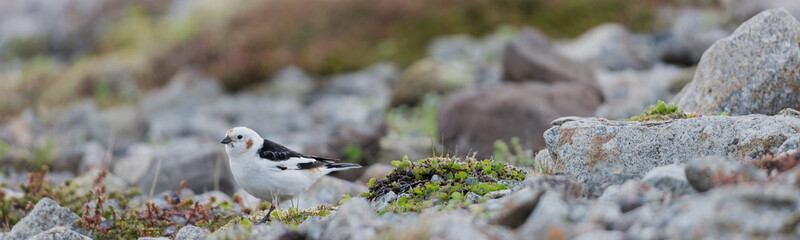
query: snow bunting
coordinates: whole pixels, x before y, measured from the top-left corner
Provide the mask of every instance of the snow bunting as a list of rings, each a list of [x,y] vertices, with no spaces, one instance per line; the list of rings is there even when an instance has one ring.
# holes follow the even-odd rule
[[[331,172],[362,167],[358,164],[346,163],[336,163],[340,160],[306,155],[293,151],[281,145],[263,138],[256,132],[246,127],[236,127],[227,131],[226,136],[221,142],[225,147],[229,160],[230,168],[236,182],[248,193],[258,198],[272,203],[268,213],[259,223],[270,221],[269,217],[279,201],[289,199],[306,191],[321,177]]]

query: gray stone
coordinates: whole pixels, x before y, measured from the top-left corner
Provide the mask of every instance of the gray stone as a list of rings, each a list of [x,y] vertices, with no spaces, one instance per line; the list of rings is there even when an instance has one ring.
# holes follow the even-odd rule
[[[374,227],[376,217],[374,210],[366,200],[362,198],[354,198],[341,206],[335,213],[330,216],[329,221],[325,224],[323,233],[320,239],[374,239],[377,233]]]
[[[442,181],[442,178],[438,175],[435,174],[431,177],[430,182],[434,183]]]
[[[146,173],[154,159],[152,148],[145,144],[134,144],[127,149],[127,155],[121,159],[117,160],[113,167],[113,173],[123,179],[127,183],[131,185],[137,186]]]
[[[392,191],[390,191],[378,197],[371,200],[371,204],[374,210],[376,211],[380,211],[384,209],[390,205],[392,203],[398,199],[398,196]]]
[[[735,17],[738,22],[742,22],[765,10],[782,7],[792,14],[796,19],[800,19],[800,2],[792,0],[762,0],[758,1],[738,0],[725,0],[721,2],[724,9]]]
[[[502,199],[502,207],[498,213],[492,218],[491,223],[493,224],[505,226],[512,228],[516,228],[523,224],[537,205],[537,203],[544,191],[534,191],[528,188],[526,188],[515,193],[507,197]]]
[[[479,218],[473,218],[470,213],[463,211],[453,211],[445,213],[423,213],[418,219],[414,219],[410,221],[402,221],[395,224],[391,223],[386,224],[388,229],[380,233],[378,239],[382,239],[401,236],[405,236],[411,239],[464,239],[511,239],[514,235],[506,228],[491,225]]]
[[[550,191],[557,192],[561,194],[567,199],[574,199],[582,197],[584,192],[584,188],[583,184],[577,183],[571,180],[569,176],[563,175],[535,175],[531,177],[530,176],[528,181],[531,188],[536,191]]]
[[[641,176],[655,167],[678,163],[686,163],[694,159],[709,155],[719,155],[742,160],[754,159],[778,149],[788,137],[800,134],[800,119],[783,116],[750,115],[734,117],[723,116],[703,117],[665,121],[639,122],[624,122],[590,118],[568,122],[550,129],[544,134],[554,165],[555,173],[567,173],[579,183],[586,183],[588,195],[599,196],[603,189],[612,183],[619,184],[627,179]]]
[[[205,239],[210,233],[211,232],[207,229],[198,227],[192,225],[189,225],[182,227],[175,236],[175,240],[192,240]]]
[[[522,226],[520,226],[517,232],[519,236],[546,236],[553,233],[555,231],[561,232],[561,235],[569,235],[568,226],[568,223],[564,221],[569,218],[571,206],[563,199],[563,195],[555,191],[547,191],[539,198],[536,207],[526,220]]]
[[[596,88],[585,85],[561,83],[557,84],[547,84],[536,82],[517,84],[505,84],[488,87],[473,91],[462,91],[451,96],[443,103],[438,112],[437,124],[444,138],[443,142],[451,149],[469,149],[458,154],[464,154],[477,152],[477,158],[488,158],[494,153],[496,140],[508,141],[514,137],[518,137],[521,145],[535,149],[542,149],[545,145],[542,134],[556,118],[567,115],[578,116],[587,116],[592,115],[602,98]]]
[[[481,196],[473,192],[469,192],[466,197],[466,200],[471,202],[476,203],[480,201]]]
[[[31,240],[90,240],[91,238],[69,229],[70,228],[60,227],[54,227],[44,232],[37,234],[29,239]]]
[[[742,164],[734,159],[718,156],[707,156],[690,162],[685,168],[685,175],[692,187],[698,191],[703,192],[707,191],[712,188],[724,185],[746,182],[763,181],[767,179],[766,172],[751,166],[746,166]]]
[[[784,9],[773,9],[762,12],[741,25],[732,35],[713,44],[704,54],[699,64],[694,79],[671,101],[687,110],[703,114],[714,114],[726,112],[732,115],[743,115],[756,113],[767,114],[774,114],[787,107],[796,108],[800,107],[800,60],[800,23]]]
[[[268,95],[272,96],[277,95],[300,96],[304,96],[311,93],[314,89],[315,85],[314,80],[300,68],[296,66],[291,66],[283,69],[274,74],[269,80],[264,83],[254,87],[254,92],[261,95]]]
[[[73,231],[77,230],[76,223],[79,218],[78,215],[72,212],[68,209],[60,206],[56,202],[49,198],[42,198],[35,206],[31,212],[30,212],[15,225],[12,228],[4,237],[4,239],[27,239],[55,227],[65,227]]]
[[[582,64],[572,61],[553,50],[553,46],[548,38],[536,29],[528,27],[521,30],[518,34],[507,46],[503,54],[503,80],[516,82],[525,81],[535,81],[547,83],[578,83],[593,87],[597,87],[594,77],[588,67]]]
[[[678,202],[661,212],[668,214],[674,211],[674,216],[667,215],[668,222],[664,230],[669,239],[701,238],[728,239],[733,237],[742,238],[755,238],[759,236],[769,236],[776,239],[791,239],[797,237],[796,229],[797,218],[796,214],[800,209],[800,193],[795,187],[776,184],[742,184],[732,187],[714,188],[706,194],[698,195],[693,199]]]
[[[484,195],[485,198],[492,199],[501,198],[509,195],[515,192],[510,189],[505,189],[507,190],[501,190],[489,192]]]
[[[625,235],[622,231],[595,230],[593,230],[579,235],[574,238],[576,240],[620,240],[625,239]]]
[[[149,192],[155,179],[156,183],[154,192],[161,192],[167,190],[177,190],[183,180],[187,181],[186,188],[199,192],[217,189],[226,193],[233,194],[235,183],[226,162],[224,150],[217,141],[202,141],[196,138],[174,139],[164,145],[153,147],[154,160],[148,167],[137,187],[144,192]]]
[[[646,173],[642,179],[643,182],[658,189],[669,191],[677,195],[690,194],[696,192],[687,179],[684,166],[672,164],[672,165],[657,167]]]
[[[632,35],[623,25],[612,23],[606,23],[589,30],[574,40],[558,44],[556,44],[556,49],[566,57],[579,62],[585,63],[595,68],[601,68],[611,70],[636,69],[646,69],[651,67],[656,58],[654,49],[655,47],[652,37],[646,36],[638,36]]]
[[[128,186],[125,181],[109,172],[95,168],[93,168],[81,176],[75,178],[70,180],[70,185],[77,187],[75,194],[79,195],[87,193],[92,190],[93,190],[100,185],[95,185],[95,182],[98,178],[100,174],[104,172],[105,176],[99,184],[105,186],[106,192],[122,191],[126,190]]]

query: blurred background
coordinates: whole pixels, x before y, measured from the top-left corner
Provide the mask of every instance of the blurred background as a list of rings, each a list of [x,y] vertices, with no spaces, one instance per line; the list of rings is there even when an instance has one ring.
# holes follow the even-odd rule
[[[730,34],[740,23],[766,8],[783,7],[800,18],[800,1],[792,0],[472,0],[450,1],[403,0],[8,0],[0,1],[0,181],[14,188],[26,179],[26,172],[49,166],[51,181],[59,183],[101,168],[110,171],[121,186],[134,186],[146,191],[176,189],[184,178],[195,192],[219,190],[230,194],[236,190],[220,140],[228,128],[241,125],[251,127],[263,136],[301,152],[374,166],[337,175],[347,180],[368,179],[392,168],[385,163],[405,157],[416,159],[434,155],[475,155],[508,161],[521,166],[534,166],[534,152],[544,147],[542,133],[554,119],[564,116],[595,116],[613,119],[629,119],[657,100],[669,100],[692,78],[697,61],[713,42]]]

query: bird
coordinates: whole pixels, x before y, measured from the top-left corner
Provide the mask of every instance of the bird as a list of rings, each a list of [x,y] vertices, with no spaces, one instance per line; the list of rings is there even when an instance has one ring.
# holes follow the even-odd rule
[[[272,220],[269,217],[280,201],[290,199],[306,191],[321,177],[332,172],[357,168],[361,168],[359,164],[349,163],[340,163],[338,159],[320,157],[299,153],[279,144],[263,138],[255,131],[247,127],[239,126],[228,130],[221,142],[224,146],[229,159],[230,170],[237,184],[244,190],[255,197],[272,203],[267,214],[258,224],[264,224]]]

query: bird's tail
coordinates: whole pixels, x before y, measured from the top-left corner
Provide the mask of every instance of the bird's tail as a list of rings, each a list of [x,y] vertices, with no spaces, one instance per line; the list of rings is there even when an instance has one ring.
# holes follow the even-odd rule
[[[326,167],[327,168],[333,171],[339,171],[348,169],[361,168],[362,166],[352,163],[329,163],[325,165]]]

